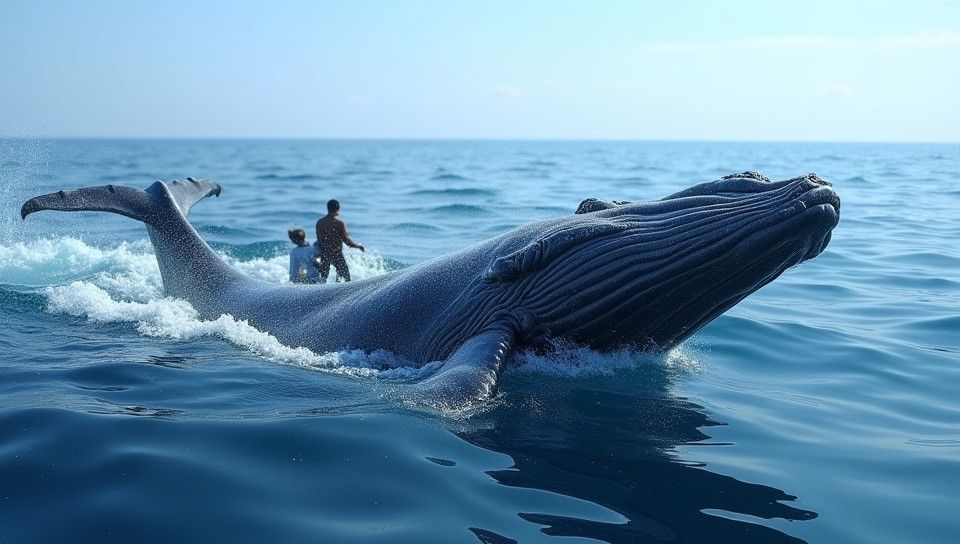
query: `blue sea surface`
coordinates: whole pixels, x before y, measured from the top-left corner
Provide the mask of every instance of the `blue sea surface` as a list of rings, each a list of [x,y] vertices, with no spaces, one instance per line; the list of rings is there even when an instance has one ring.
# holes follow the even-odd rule
[[[6,139],[0,150],[0,542],[421,542],[478,543],[790,542],[955,543],[960,536],[960,146],[951,144],[456,141],[110,140]],[[201,201],[189,215],[199,232],[224,259],[250,276],[285,284],[290,227],[310,230],[329,198],[338,198],[351,236],[368,250],[346,252],[354,280],[390,273],[541,219],[570,214],[584,198],[652,201],[698,183],[750,169],[776,180],[813,172],[832,182],[843,202],[841,220],[826,251],[753,294],[676,349],[659,356],[630,351],[602,354],[574,346],[548,354],[518,353],[509,361],[498,396],[477,410],[440,414],[407,408],[389,394],[396,377],[417,379],[426,370],[407,367],[387,353],[317,353],[289,347],[231,315],[203,321],[185,301],[165,297],[154,254],[142,223],[106,213],[42,213],[20,220],[20,204],[39,193],[114,183],[145,187],[157,179],[211,178],[222,183],[222,196]]]

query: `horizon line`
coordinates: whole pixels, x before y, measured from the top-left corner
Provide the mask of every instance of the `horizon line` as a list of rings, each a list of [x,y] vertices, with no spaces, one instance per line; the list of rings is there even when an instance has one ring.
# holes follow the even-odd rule
[[[597,138],[585,137],[581,138],[565,137],[368,137],[360,136],[342,137],[320,136],[159,136],[141,135],[137,136],[71,135],[0,135],[0,139],[13,140],[114,140],[197,141],[202,140],[213,141],[217,140],[254,141],[296,141],[419,142],[589,142],[615,142],[686,143],[724,143],[845,144],[909,144],[954,145],[960,144],[960,139],[954,141],[940,140],[860,140],[853,139],[835,140],[800,139],[720,139],[698,138]]]

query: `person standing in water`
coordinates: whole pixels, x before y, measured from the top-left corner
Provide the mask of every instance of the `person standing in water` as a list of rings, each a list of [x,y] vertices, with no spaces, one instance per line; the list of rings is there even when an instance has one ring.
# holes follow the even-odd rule
[[[290,261],[289,278],[292,283],[317,283],[319,280],[318,265],[316,261],[320,256],[317,252],[317,248],[306,243],[306,232],[302,229],[292,229],[288,231],[288,237],[297,246],[290,253]]]
[[[338,278],[342,278],[346,282],[350,282],[350,273],[342,251],[342,244],[365,251],[364,246],[352,240],[347,231],[345,223],[339,217],[340,205],[337,200],[331,199],[327,204],[328,214],[317,221],[316,226],[317,239],[322,250],[319,272],[322,282],[326,282],[331,264],[335,268]]]

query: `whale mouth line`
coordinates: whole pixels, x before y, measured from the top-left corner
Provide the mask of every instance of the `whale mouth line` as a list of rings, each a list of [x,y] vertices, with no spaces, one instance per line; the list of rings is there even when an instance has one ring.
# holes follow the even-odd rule
[[[796,200],[802,204],[807,208],[823,205],[828,205],[833,208],[835,212],[839,214],[840,210],[840,201],[838,196],[834,190],[829,186],[824,185],[811,188],[798,196]]]
[[[820,234],[822,228],[827,229],[821,236],[829,236],[830,231],[838,224],[840,212],[840,201],[838,196],[830,186],[825,184],[808,187],[801,183],[791,190],[790,199],[779,206],[762,215],[755,220],[740,226],[737,230],[743,230],[745,234],[743,241],[770,230],[788,228],[791,223],[808,219],[815,220],[819,217],[823,217],[824,225],[820,228],[804,229],[790,235],[790,239],[806,237],[812,239]]]

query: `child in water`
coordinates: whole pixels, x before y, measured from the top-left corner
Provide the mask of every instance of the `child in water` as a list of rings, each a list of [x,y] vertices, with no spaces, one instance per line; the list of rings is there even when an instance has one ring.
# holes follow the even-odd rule
[[[320,256],[318,245],[309,245],[306,241],[306,235],[304,229],[290,229],[288,232],[289,239],[297,246],[290,253],[290,266],[289,273],[291,283],[318,283],[320,278],[317,266],[317,260]]]

